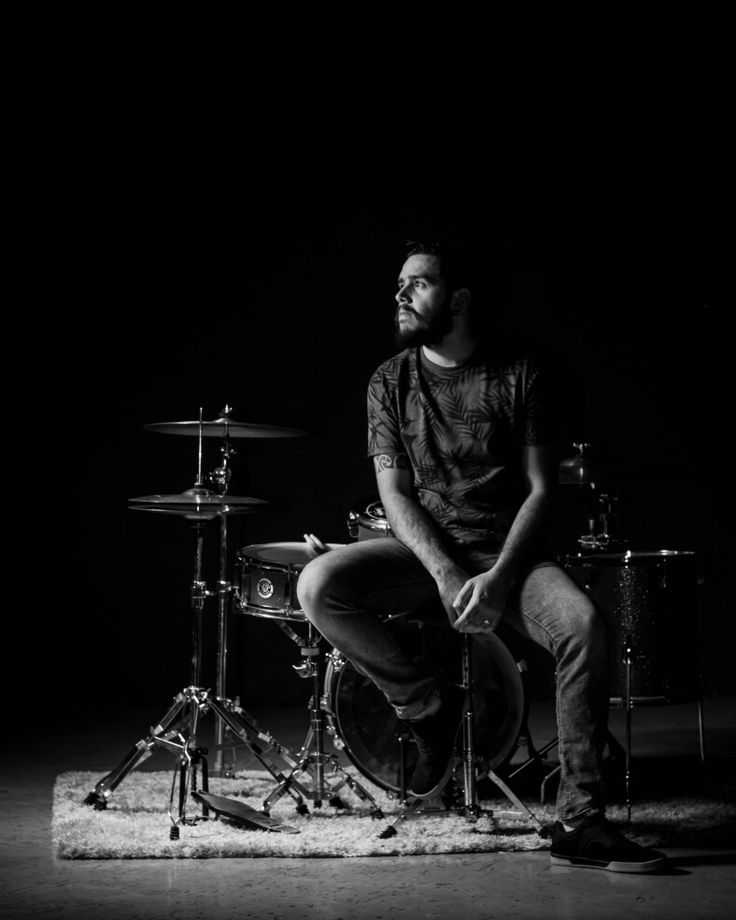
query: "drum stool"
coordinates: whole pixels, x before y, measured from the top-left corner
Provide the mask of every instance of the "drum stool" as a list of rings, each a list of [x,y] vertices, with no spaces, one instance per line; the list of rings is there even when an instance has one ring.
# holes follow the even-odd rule
[[[478,800],[477,787],[477,766],[475,722],[475,702],[472,658],[472,639],[470,634],[463,632],[461,648],[461,681],[466,697],[461,729],[462,749],[463,801],[458,811],[468,820],[476,821],[483,812]],[[408,797],[406,786],[406,766],[405,761],[406,743],[409,739],[408,733],[404,732],[400,736],[402,758],[400,799],[404,807],[394,822],[381,833],[380,837],[385,839],[397,833],[397,825],[402,821],[422,813],[421,806],[429,800]],[[537,827],[540,836],[547,839],[551,831],[489,765],[482,774],[496,785],[521,814],[526,814]],[[528,763],[540,757],[536,751]],[[437,809],[430,806],[429,811],[435,815]],[[526,725],[526,710],[523,720]]]

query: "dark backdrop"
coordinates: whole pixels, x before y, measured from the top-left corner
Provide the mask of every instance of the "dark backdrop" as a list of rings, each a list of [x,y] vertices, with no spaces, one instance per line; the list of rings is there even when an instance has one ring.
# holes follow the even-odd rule
[[[732,519],[725,509],[723,443],[727,434],[725,288],[726,245],[712,201],[635,198],[548,203],[510,191],[501,209],[497,197],[422,209],[361,201],[337,188],[294,195],[259,189],[231,208],[226,198],[204,206],[150,181],[141,188],[130,182],[104,184],[98,198],[85,191],[83,219],[66,237],[56,269],[67,295],[44,336],[43,435],[38,489],[48,497],[33,513],[33,576],[44,597],[22,620],[31,627],[35,689],[64,688],[72,701],[164,705],[189,679],[193,545],[189,525],[179,517],[129,510],[128,498],[156,493],[178,493],[194,485],[197,467],[197,439],[146,432],[145,423],[216,417],[228,403],[236,420],[303,427],[312,433],[302,439],[237,440],[231,493],[271,500],[264,514],[230,517],[228,575],[237,581],[236,550],[251,543],[298,540],[310,530],[326,541],[347,542],[346,517],[374,488],[371,466],[365,457],[365,387],[371,371],[395,350],[392,340],[393,295],[403,239],[449,225],[474,239],[485,259],[483,308],[498,316],[499,327],[537,350],[550,366],[561,416],[560,456],[570,455],[573,440],[590,441],[616,492],[624,534],[635,549],[696,550],[702,579],[700,611],[692,610],[692,636],[698,636],[697,613],[705,623],[704,659],[718,693],[736,690],[730,659],[734,636],[727,581],[733,557]],[[238,613],[230,616],[228,693],[251,705],[292,700],[309,691],[292,673],[298,650],[274,623]],[[556,539],[560,551],[574,551],[580,490],[562,488]],[[210,589],[217,588],[218,532],[215,522],[205,531],[205,575]],[[213,680],[216,600],[206,603],[205,680]],[[217,465],[219,441],[206,440],[204,471]]]

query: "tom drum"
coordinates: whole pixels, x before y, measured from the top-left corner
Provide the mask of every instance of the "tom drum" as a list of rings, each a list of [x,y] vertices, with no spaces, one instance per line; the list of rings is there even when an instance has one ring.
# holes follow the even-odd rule
[[[626,701],[629,692],[632,700],[638,704],[693,701],[702,697],[699,639],[696,554],[690,551],[656,550],[609,553],[574,554],[561,557],[560,562],[570,575],[592,598],[607,619],[612,638],[612,673],[611,696],[613,701]],[[630,674],[631,685],[627,691],[627,678]]]

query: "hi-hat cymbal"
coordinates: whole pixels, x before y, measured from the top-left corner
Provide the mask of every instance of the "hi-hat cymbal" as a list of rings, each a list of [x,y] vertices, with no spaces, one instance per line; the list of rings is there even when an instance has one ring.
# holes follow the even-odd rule
[[[193,518],[209,518],[222,514],[238,514],[253,513],[263,510],[268,502],[258,498],[230,495],[221,495],[206,489],[196,487],[182,493],[170,494],[158,494],[129,498],[134,510],[143,510],[182,515]]]
[[[202,437],[235,438],[289,438],[306,436],[310,433],[305,430],[291,427],[239,422],[223,415],[215,420],[201,421]],[[177,421],[145,424],[143,428],[158,433],[193,436],[199,436],[200,430],[200,421]]]

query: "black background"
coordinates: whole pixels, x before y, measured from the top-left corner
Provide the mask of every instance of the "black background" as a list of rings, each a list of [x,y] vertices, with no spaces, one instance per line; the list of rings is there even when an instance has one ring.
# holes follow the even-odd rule
[[[371,467],[365,456],[365,386],[373,369],[395,351],[392,339],[393,296],[404,238],[451,229],[473,240],[485,263],[486,309],[498,315],[499,329],[522,339],[543,355],[552,369],[561,416],[560,456],[572,454],[572,441],[590,441],[618,496],[623,531],[632,548],[696,550],[702,578],[700,611],[692,611],[694,640],[699,612],[705,625],[705,660],[716,692],[736,690],[730,659],[734,638],[727,579],[733,559],[732,518],[727,510],[730,416],[726,206],[717,178],[700,169],[685,188],[676,186],[678,170],[655,161],[626,173],[569,172],[557,179],[465,176],[448,192],[406,170],[380,196],[365,182],[366,159],[356,169],[278,165],[236,165],[232,152],[221,175],[212,156],[190,182],[197,158],[180,161],[122,145],[75,165],[48,201],[47,237],[54,255],[42,264],[52,294],[47,318],[24,317],[34,347],[37,394],[30,402],[18,376],[21,417],[41,422],[21,426],[23,459],[33,458],[35,500],[27,511],[32,600],[18,617],[31,655],[30,688],[84,705],[89,701],[161,705],[190,680],[192,532],[183,518],[130,510],[128,498],[156,493],[177,493],[193,486],[197,470],[197,439],[146,432],[145,423],[216,418],[227,403],[238,421],[303,427],[312,433],[303,439],[238,440],[231,492],[271,500],[267,513],[229,518],[227,573],[237,581],[236,550],[251,543],[299,540],[309,530],[326,541],[347,542],[346,515],[375,490]],[[285,702],[309,691],[290,670],[298,651],[274,623],[238,613],[231,615],[227,689],[249,705]],[[580,492],[562,488],[557,549],[574,552]],[[205,533],[205,573],[209,589],[216,588],[219,534],[214,522]],[[216,600],[206,601],[205,680],[213,681]],[[204,471],[217,466],[219,441],[205,440]]]

